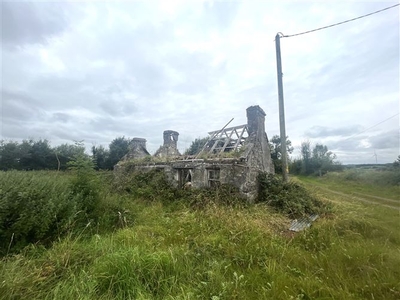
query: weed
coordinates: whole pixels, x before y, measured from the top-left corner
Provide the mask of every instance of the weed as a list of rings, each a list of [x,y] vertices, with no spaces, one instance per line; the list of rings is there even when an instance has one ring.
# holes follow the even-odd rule
[[[293,182],[286,183],[281,179],[273,174],[261,173],[258,177],[259,190],[258,193],[258,202],[265,202],[279,211],[286,214],[291,217],[296,217],[319,213],[319,214],[328,212],[330,209],[330,205],[321,201],[301,185],[299,183]]]
[[[74,227],[65,235],[55,240],[51,246],[46,248],[36,243],[25,248],[16,254],[3,257],[0,262],[0,299],[296,299],[399,299],[400,293],[400,261],[399,257],[400,235],[397,210],[348,202],[346,197],[321,190],[318,197],[334,201],[335,213],[332,218],[321,218],[309,229],[287,238],[284,232],[291,220],[274,210],[265,201],[252,205],[234,205],[235,190],[209,190],[187,191],[162,188],[156,194],[150,195],[150,191],[137,192],[137,188],[145,188],[145,182],[155,180],[151,185],[162,179],[139,177],[135,180],[128,178],[120,184],[121,190],[115,190],[116,181],[108,181],[108,175],[102,174],[99,178],[101,183],[99,209],[95,210],[99,221],[86,227]],[[8,198],[14,189],[12,182],[23,191],[31,189],[27,175],[22,173],[0,174],[9,183],[2,185],[2,191]],[[52,181],[53,173],[34,173],[38,180],[48,184],[45,190],[53,186],[55,191],[68,190],[68,183],[72,175],[60,173],[59,181]],[[293,192],[275,183],[269,188],[279,195]],[[53,194],[48,190],[41,196]],[[300,193],[301,189],[295,188],[296,193]],[[162,199],[165,192],[168,200]],[[108,225],[113,230],[106,230]]]

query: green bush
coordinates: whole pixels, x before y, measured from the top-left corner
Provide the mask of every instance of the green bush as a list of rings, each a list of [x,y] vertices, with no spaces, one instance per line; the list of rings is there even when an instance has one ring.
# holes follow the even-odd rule
[[[164,173],[157,170],[153,170],[148,172],[139,172],[141,171],[120,173],[115,177],[112,188],[120,193],[127,193],[133,197],[142,199],[150,202],[159,201],[166,203],[177,203],[182,202],[187,203],[193,208],[202,208],[211,204],[236,205],[241,205],[245,203],[244,197],[240,194],[239,190],[231,185],[223,184],[214,189],[208,188],[184,190],[172,187],[168,181]]]
[[[328,204],[324,203],[314,196],[301,185],[294,182],[285,183],[282,179],[274,175],[266,173],[260,173],[258,177],[258,183],[259,187],[258,196],[258,202],[265,202],[276,209],[278,211],[288,215],[290,217],[296,217],[319,213],[326,213],[329,209]]]
[[[204,208],[210,205],[220,205],[229,206],[242,207],[246,204],[246,200],[236,187],[228,184],[223,184],[215,188],[194,189],[187,191],[182,191],[183,195],[181,197],[190,199],[190,206],[193,208]]]
[[[73,198],[77,198],[77,203],[78,209],[84,213],[87,219],[97,219],[95,210],[99,206],[100,200],[100,184],[98,178],[94,169],[94,165],[92,161],[88,158],[82,155],[75,157],[72,161],[68,163],[69,168],[72,172],[73,175],[70,181],[69,188],[70,186],[71,195]]]
[[[0,256],[10,253],[18,252],[28,244],[40,244],[48,247],[55,240],[67,234],[74,236],[79,235],[84,231],[86,235],[101,232],[106,232],[125,227],[132,223],[132,216],[126,208],[129,201],[125,196],[109,193],[111,186],[107,186],[109,181],[108,174],[97,173],[79,168],[70,172],[40,171],[14,171],[0,172],[0,241]]]
[[[60,234],[66,231],[72,223],[77,210],[76,203],[76,199],[70,192],[68,188],[68,178],[65,176],[49,176],[48,172],[38,171],[23,172],[21,171],[10,171],[6,172],[0,172],[0,240],[3,241],[0,246],[0,254],[3,255],[8,252],[18,251],[30,243],[35,243],[40,242],[47,244]]]
[[[129,171],[121,172],[116,175],[113,181],[113,185],[112,189],[120,193],[127,193],[136,198],[140,198],[147,201],[152,201],[159,200],[164,202],[168,202],[176,199],[176,189],[172,188],[165,175],[165,173],[158,170],[152,170],[147,172],[133,171],[129,172]]]

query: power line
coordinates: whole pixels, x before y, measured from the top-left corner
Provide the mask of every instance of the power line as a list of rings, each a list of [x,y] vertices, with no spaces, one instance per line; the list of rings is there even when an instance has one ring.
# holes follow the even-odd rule
[[[354,18],[344,21],[326,26],[311,30],[295,34],[290,35],[286,35],[282,34],[281,37],[290,37],[297,36],[313,32],[336,26],[339,25],[353,21],[375,14],[379,13],[383,11],[391,9],[400,5],[400,4],[396,4],[391,6],[380,10],[364,15]]]
[[[374,125],[354,135],[349,137],[348,139],[347,137],[344,141],[352,138],[361,134],[362,133],[363,133],[381,124],[399,115],[400,113],[398,113],[394,115]]]

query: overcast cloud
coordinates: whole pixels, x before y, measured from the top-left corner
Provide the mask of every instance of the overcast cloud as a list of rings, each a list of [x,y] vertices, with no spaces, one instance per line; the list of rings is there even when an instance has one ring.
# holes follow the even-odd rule
[[[1,139],[48,138],[54,146],[83,139],[88,149],[94,144],[106,146],[118,136],[147,138],[148,151],[154,153],[162,142],[162,131],[169,129],[180,132],[178,146],[183,152],[195,138],[206,136],[208,131],[219,129],[234,116],[232,126],[246,123],[246,107],[258,104],[267,112],[266,127],[269,138],[279,133],[279,121],[274,38],[277,32],[292,34],[335,23],[393,5],[399,2],[361,2],[357,1],[291,2],[248,1],[244,2],[182,1],[173,0],[156,2],[1,2],[1,71]],[[296,149],[293,156],[298,156],[301,141],[308,140],[313,144],[324,143],[344,163],[374,163],[376,152],[379,163],[393,162],[399,154],[399,9],[395,8],[360,20],[317,32],[281,40],[286,120],[286,131]]]

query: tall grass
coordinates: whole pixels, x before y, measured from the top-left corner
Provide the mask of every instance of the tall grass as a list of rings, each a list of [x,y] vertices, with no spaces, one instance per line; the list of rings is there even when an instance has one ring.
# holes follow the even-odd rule
[[[83,229],[87,232],[94,233],[108,231],[123,227],[130,222],[129,216],[126,216],[125,203],[126,199],[125,195],[117,195],[110,193],[109,178],[101,174],[91,177],[73,172],[35,171],[8,171],[0,173],[0,256],[10,253],[16,253],[28,245],[38,243],[45,246],[50,246],[52,242],[68,234],[78,234]]]
[[[253,205],[234,205],[223,200],[221,195],[213,194],[220,201],[213,201],[211,192],[171,192],[169,201],[144,190],[137,194],[124,188],[120,191],[102,194],[107,204],[123,211],[127,221],[118,231],[95,230],[97,225],[92,223],[85,228],[80,228],[60,239],[47,249],[35,244],[25,248],[18,254],[4,257],[0,264],[0,299],[7,299],[349,299],[400,299],[400,234],[397,210],[348,203],[340,196],[319,191],[319,198],[323,201],[336,201],[328,218],[318,219],[310,229],[297,234],[287,231],[290,220],[264,203]],[[135,190],[138,183],[126,182]]]
[[[357,183],[362,184],[372,185],[385,187],[392,186],[400,186],[400,168],[386,169],[358,169],[354,168],[352,169],[348,169],[341,172],[332,172],[325,175],[329,180],[340,181],[348,181]]]
[[[54,172],[26,172],[10,171],[8,172],[0,172],[0,239],[2,242],[0,248],[0,254],[13,250],[18,250],[30,243],[40,241],[46,242],[51,240],[56,236],[68,229],[73,221],[73,216],[77,212],[75,197],[69,192],[68,185],[68,176],[59,176]]]

